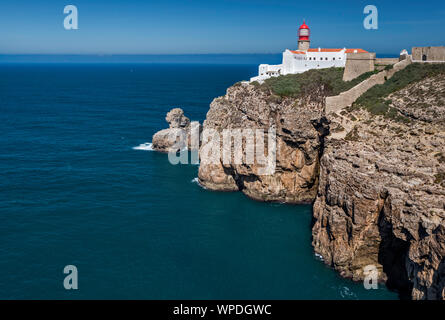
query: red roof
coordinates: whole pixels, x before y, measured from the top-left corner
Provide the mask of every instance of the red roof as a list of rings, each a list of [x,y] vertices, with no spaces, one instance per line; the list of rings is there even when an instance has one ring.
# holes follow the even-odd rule
[[[301,29],[309,29],[309,28],[305,23],[305,21],[303,21],[303,24],[298,28]]]
[[[355,53],[356,50],[357,52],[358,53],[368,53],[368,51],[361,49],[346,49],[346,53]]]
[[[319,48],[311,48],[306,51],[310,52],[339,52],[344,49],[335,49],[325,48],[321,48],[320,51],[319,50]],[[357,50],[357,53],[367,53],[367,51],[362,49],[351,49],[346,49],[346,53],[353,53]]]

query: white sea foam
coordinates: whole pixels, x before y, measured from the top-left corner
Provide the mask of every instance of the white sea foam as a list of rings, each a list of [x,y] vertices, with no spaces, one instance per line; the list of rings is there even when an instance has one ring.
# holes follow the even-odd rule
[[[198,177],[196,177],[192,179],[191,182],[192,183],[194,183],[201,187],[201,188],[206,189],[207,189],[207,188],[200,184],[199,181]]]
[[[325,261],[324,260],[323,256],[317,253],[315,253],[315,257],[321,261]]]
[[[140,145],[132,148],[135,150],[152,151],[154,150],[152,146],[152,143],[144,143]]]
[[[339,292],[342,298],[349,299],[356,299],[357,297],[357,295],[349,288],[345,286],[339,288]]]

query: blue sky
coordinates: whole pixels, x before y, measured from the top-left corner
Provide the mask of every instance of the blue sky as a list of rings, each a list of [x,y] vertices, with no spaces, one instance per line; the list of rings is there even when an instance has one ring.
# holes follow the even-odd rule
[[[266,0],[162,0],[128,1],[106,0],[46,0],[1,0],[0,5],[0,54],[168,54],[209,53],[278,53],[287,48],[292,49],[296,47],[296,32],[304,17],[311,30],[311,47],[358,47],[380,53],[397,53],[402,49],[414,46],[445,45],[445,1],[351,0],[272,1]],[[79,11],[79,29],[68,31],[63,28],[63,7],[69,4],[76,5]],[[374,4],[379,10],[379,30],[367,30],[363,28],[363,8],[368,4]]]

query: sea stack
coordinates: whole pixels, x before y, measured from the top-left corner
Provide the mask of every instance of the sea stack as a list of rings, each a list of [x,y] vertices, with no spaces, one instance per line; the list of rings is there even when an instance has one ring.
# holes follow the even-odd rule
[[[152,148],[156,151],[167,153],[171,151],[175,152],[185,148],[190,150],[194,149],[191,144],[191,132],[196,129],[196,134],[199,138],[199,122],[193,121],[192,123],[189,118],[185,116],[183,110],[180,108],[174,108],[168,112],[165,119],[169,125],[169,128],[161,130],[154,134],[152,141]]]

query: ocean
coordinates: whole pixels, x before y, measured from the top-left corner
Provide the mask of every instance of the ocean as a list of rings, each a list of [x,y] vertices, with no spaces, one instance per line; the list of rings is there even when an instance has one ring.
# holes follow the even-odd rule
[[[256,74],[257,64],[244,62],[235,64],[211,63],[202,64],[188,63],[0,63],[0,299],[398,299],[397,294],[389,291],[381,284],[377,290],[365,290],[362,284],[343,279],[314,255],[311,245],[311,206],[255,202],[240,193],[221,193],[204,190],[196,182],[198,165],[170,165],[166,155],[150,151],[149,144],[153,133],[168,126],[164,117],[172,107],[181,107],[191,120],[203,121],[212,99],[225,93],[226,88],[238,81],[247,79]],[[78,272],[78,290],[66,290],[63,285],[65,265],[76,265]]]

